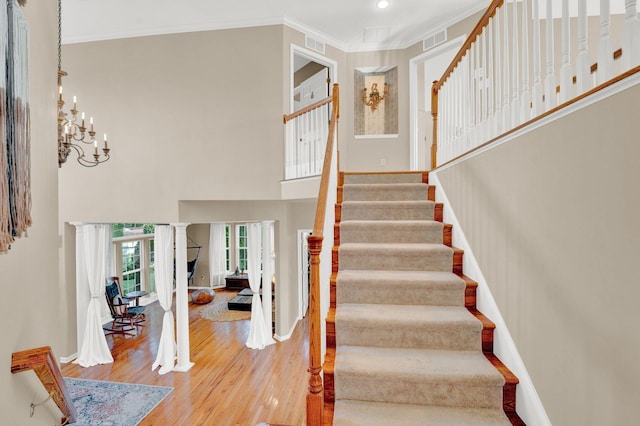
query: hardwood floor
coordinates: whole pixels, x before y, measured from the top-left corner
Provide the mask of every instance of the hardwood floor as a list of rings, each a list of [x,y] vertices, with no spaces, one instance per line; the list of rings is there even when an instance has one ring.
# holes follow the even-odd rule
[[[146,307],[146,322],[137,336],[107,335],[107,341],[114,357],[114,363],[85,368],[72,363],[62,365],[63,376],[70,377],[174,387],[174,391],[145,418],[139,425],[230,425],[251,426],[261,423],[288,425],[305,425],[305,403],[308,380],[308,322],[307,317],[297,325],[290,340],[279,342],[260,351],[248,349],[245,345],[249,330],[249,321],[215,322],[203,319],[198,312],[208,305],[189,304],[191,361],[196,364],[186,373],[171,372],[161,376],[157,371],[151,371],[151,366],[156,356],[162,321],[163,312],[157,301]],[[223,296],[226,290],[216,290],[216,297]]]

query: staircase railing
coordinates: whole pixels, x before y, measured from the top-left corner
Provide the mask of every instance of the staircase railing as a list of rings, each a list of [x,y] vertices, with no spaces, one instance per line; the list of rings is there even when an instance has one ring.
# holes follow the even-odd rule
[[[312,235],[308,236],[308,245],[310,256],[310,289],[309,312],[309,390],[306,403],[306,411],[307,425],[318,426],[323,424],[323,410],[324,406],[322,372],[322,314],[329,308],[321,301],[322,283],[328,291],[329,282],[328,275],[321,279],[321,259],[328,264],[328,271],[331,271],[331,244],[323,245],[323,238],[326,230],[332,232],[334,220],[333,203],[329,202],[331,194],[336,194],[338,165],[337,150],[337,134],[339,114],[339,85],[334,83],[331,100],[333,107],[326,144],[316,211]],[[334,238],[327,238],[331,243]]]
[[[285,179],[293,179],[320,175],[322,171],[323,160],[325,151],[325,144],[329,130],[330,104],[332,100],[331,96],[326,98],[288,115],[282,116],[285,124]]]
[[[42,383],[50,396],[63,414],[62,420],[62,424],[75,423],[77,416],[76,410],[57,363],[53,354],[49,346],[47,346],[12,353],[11,373],[16,373],[33,370]]]
[[[491,4],[441,78],[432,85],[433,140],[431,154],[432,169],[477,148],[487,142],[538,119],[639,70],[640,60],[640,23],[637,16],[637,0],[624,0],[624,23],[613,30],[610,0],[600,0],[599,19],[599,35],[597,40],[589,40],[587,30],[587,0],[578,0],[577,19],[570,19],[569,0],[524,0],[514,1],[494,0]],[[560,44],[554,43],[555,32],[553,4],[560,7]],[[577,25],[577,38],[572,46],[570,25]],[[619,36],[622,49],[614,53],[612,43]],[[575,63],[571,63],[571,50],[577,51]],[[597,57],[597,64],[590,65],[589,56]],[[541,9],[544,5],[545,20],[542,26]],[[560,64],[555,63],[556,56],[560,57]],[[614,58],[620,58],[619,63],[614,64]],[[542,36],[545,43],[541,45]]]

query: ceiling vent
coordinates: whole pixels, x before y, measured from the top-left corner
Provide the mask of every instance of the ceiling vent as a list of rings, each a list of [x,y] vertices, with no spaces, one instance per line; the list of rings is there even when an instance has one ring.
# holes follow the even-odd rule
[[[366,43],[381,43],[388,39],[390,35],[391,27],[366,27],[364,31],[363,41]]]
[[[305,44],[306,48],[307,48],[322,54],[325,54],[325,43],[309,36],[305,35]]]
[[[447,32],[446,28],[441,31],[436,33],[429,37],[423,40],[423,51],[426,51],[440,44],[441,44],[447,40]]]

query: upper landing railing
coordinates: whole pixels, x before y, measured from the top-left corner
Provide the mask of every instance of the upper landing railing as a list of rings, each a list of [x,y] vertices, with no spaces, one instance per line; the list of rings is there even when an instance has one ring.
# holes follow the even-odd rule
[[[519,0],[515,1],[495,0],[490,5],[440,80],[433,83],[432,91],[432,113],[434,121],[434,133],[431,155],[431,168],[442,165],[502,135],[550,113],[640,70],[640,27],[636,0],[624,0],[624,23],[613,26],[610,0],[599,0],[599,17],[591,18],[591,25],[599,24],[598,38],[590,41],[587,30],[587,0],[545,0]],[[561,9],[558,35],[557,18],[555,29],[552,8],[554,4]],[[570,16],[570,7],[577,3],[577,16]],[[621,49],[614,51],[612,40],[620,40]],[[544,18],[540,16],[540,6],[546,6]],[[572,24],[577,26],[573,36],[571,30]]]
[[[333,100],[332,95],[326,98],[283,117],[285,128],[285,180],[321,175],[323,162],[327,137],[329,133],[330,105]]]

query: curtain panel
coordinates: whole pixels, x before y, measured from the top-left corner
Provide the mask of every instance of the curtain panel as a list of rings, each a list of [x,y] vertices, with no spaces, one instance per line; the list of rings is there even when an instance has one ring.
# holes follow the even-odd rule
[[[110,225],[81,225],[76,228],[76,246],[77,260],[84,263],[78,270],[84,273],[77,275],[77,286],[89,287],[90,299],[87,306],[85,327],[76,363],[84,367],[89,367],[99,364],[113,363],[113,358],[110,352],[102,326],[101,304],[105,297],[106,254],[108,249],[107,245],[110,241],[109,237],[111,230]]]
[[[156,360],[154,362],[151,369],[154,370],[160,365],[159,374],[165,374],[173,370],[175,363],[177,351],[174,328],[175,326],[174,316],[172,312],[173,292],[173,271],[174,247],[173,228],[168,225],[157,225],[155,228],[155,275],[156,289],[160,306],[164,309],[163,323]]]
[[[226,266],[226,244],[225,223],[210,223],[209,253],[210,277],[210,287],[218,287],[225,286]]]
[[[261,258],[260,254],[261,244],[261,223],[251,223],[247,225],[247,235],[248,251],[247,256],[249,285],[253,293],[252,300],[251,318],[249,334],[246,346],[253,349],[263,349],[267,346],[275,343],[271,334],[271,324],[266,325],[263,310],[262,303],[259,295],[261,276]]]

